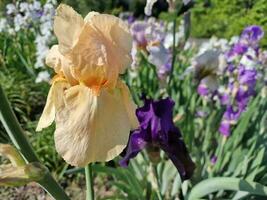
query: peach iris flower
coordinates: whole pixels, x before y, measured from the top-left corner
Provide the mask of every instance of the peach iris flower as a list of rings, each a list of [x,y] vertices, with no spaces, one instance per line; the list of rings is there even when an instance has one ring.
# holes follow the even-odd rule
[[[46,59],[46,64],[54,69],[57,75],[53,79],[45,107],[37,127],[37,132],[48,126],[54,121],[56,122],[55,139],[55,143],[57,151],[65,160],[68,163],[75,166],[84,166],[91,162],[100,161],[108,161],[120,154],[127,144],[130,130],[134,129],[138,126],[138,122],[135,116],[135,111],[136,107],[131,98],[129,90],[125,83],[119,79],[119,74],[124,73],[125,69],[131,62],[130,53],[132,45],[132,39],[126,24],[117,17],[105,14],[101,14],[94,12],[90,12],[84,19],[69,6],[62,4],[57,8],[54,24],[54,31],[58,41],[58,45],[54,45],[50,50]]]

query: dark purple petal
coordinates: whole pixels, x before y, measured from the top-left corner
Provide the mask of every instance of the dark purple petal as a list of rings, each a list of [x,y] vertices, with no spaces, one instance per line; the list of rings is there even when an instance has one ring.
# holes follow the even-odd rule
[[[147,143],[144,139],[145,133],[140,130],[136,130],[130,134],[130,137],[128,142],[127,147],[122,154],[124,154],[123,157],[123,159],[119,161],[119,164],[123,167],[127,167],[130,159],[135,157],[138,153],[144,149]]]
[[[147,130],[149,133],[151,139],[146,139],[151,141],[155,141],[159,139],[163,139],[167,140],[168,135],[166,134],[170,131],[174,130],[175,126],[172,119],[172,114],[174,103],[170,98],[167,98],[162,100],[156,101],[154,101],[146,99],[143,107],[137,109],[136,114],[138,118],[140,124],[140,128],[143,130]]]
[[[163,149],[174,164],[177,168],[183,180],[190,178],[192,176],[195,166],[190,157],[187,151],[179,130],[174,124],[172,116],[173,112],[174,102],[170,98],[166,98],[158,101],[154,101],[150,99],[145,99],[144,106],[137,109],[136,114],[140,123],[140,127],[136,130],[130,135],[130,139],[124,153],[124,158],[120,161],[120,165],[127,166],[130,159],[136,156],[142,149],[146,147],[155,148],[159,147]]]
[[[179,172],[180,175],[182,180],[185,180],[191,178],[193,174],[194,168],[195,170],[195,165],[191,159],[184,143],[184,142],[179,135],[180,135],[178,128],[177,131],[179,132],[169,132],[169,139],[167,143],[161,143],[160,146],[165,152],[171,160]]]

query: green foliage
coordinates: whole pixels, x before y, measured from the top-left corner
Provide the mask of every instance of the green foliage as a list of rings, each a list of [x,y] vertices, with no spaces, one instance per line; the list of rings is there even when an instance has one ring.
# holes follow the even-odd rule
[[[95,11],[103,13],[103,12],[108,13],[118,14],[121,9],[119,2],[121,1],[117,0],[81,0],[83,1],[75,0],[61,0],[63,1],[59,1],[59,3],[63,3],[67,4],[71,6],[76,10],[78,10],[84,17],[88,12],[93,11]],[[114,9],[117,8],[118,10]]]
[[[140,106],[142,105],[142,95],[155,99],[170,96],[176,103],[174,113],[177,125],[181,129],[183,137],[190,153],[197,167],[192,180],[182,183],[176,169],[163,152],[160,153],[160,161],[156,165],[152,165],[145,150],[134,159],[132,159],[128,168],[121,168],[115,164],[109,164],[98,163],[93,166],[93,171],[98,176],[107,178],[107,188],[115,188],[114,193],[105,199],[172,199],[184,197],[192,191],[198,190],[197,184],[208,178],[221,177],[232,177],[236,185],[236,191],[219,191],[228,188],[221,185],[211,190],[205,189],[201,196],[208,195],[208,199],[256,199],[252,194],[259,194],[237,187],[240,182],[247,182],[250,187],[255,182],[265,185],[267,184],[267,137],[266,133],[267,109],[266,97],[261,95],[261,82],[257,87],[257,97],[252,99],[248,108],[239,121],[233,128],[231,136],[225,141],[218,132],[219,123],[224,109],[220,106],[203,100],[196,92],[197,83],[193,81],[193,76],[187,76],[181,79],[181,75],[190,64],[190,60],[195,53],[194,50],[183,51],[177,48],[178,53],[173,72],[173,78],[168,86],[168,79],[158,79],[155,67],[147,61],[147,54],[139,51],[140,65],[136,70],[129,69],[123,78],[128,84],[135,102]],[[35,132],[36,125],[44,106],[49,88],[49,83],[35,83],[35,77],[38,72],[33,66],[35,55],[34,34],[23,30],[15,36],[9,36],[0,33],[0,85],[4,88],[13,109],[41,161],[61,179],[65,175],[83,170],[78,169],[70,170],[64,173],[68,167],[56,152],[53,138],[54,126],[48,128],[39,133]],[[234,35],[238,35],[245,26],[252,24],[262,25],[267,32],[267,21],[265,16],[267,12],[267,0],[211,0],[210,6],[205,9],[203,1],[198,0],[192,12],[192,31],[194,37],[209,37],[213,35],[229,38]],[[92,10],[116,14],[123,9],[119,6],[121,1],[104,0],[76,1],[64,0],[63,2],[73,6],[76,10],[85,15]],[[143,12],[143,1],[139,0],[131,2],[132,10],[136,7]],[[0,124],[0,142],[8,142],[5,131]],[[196,117],[196,113],[200,108],[208,113],[208,117],[202,118]],[[214,155],[219,156],[216,164],[211,164],[210,159]],[[161,19],[172,20],[171,16],[166,13],[161,15]],[[266,36],[262,45],[267,45]]]
[[[46,166],[53,171],[60,172],[64,166],[62,159],[60,159],[54,147],[54,141],[53,137],[54,127],[45,130],[40,133],[36,133],[35,130],[38,120],[46,102],[46,98],[50,85],[44,82],[39,83],[35,83],[35,75],[37,71],[33,66],[35,58],[34,36],[31,32],[24,32],[24,31],[14,36],[10,36],[6,34],[0,34],[0,84],[4,90],[20,124],[30,139],[30,141],[36,151],[37,155]],[[1,123],[0,125],[0,143],[6,143],[10,141]]]
[[[267,9],[267,0],[209,0],[207,1],[197,0],[195,6],[192,10],[192,37],[210,37],[214,35],[225,38],[230,38],[235,35],[239,35],[245,26],[256,24],[262,26],[265,31],[267,31],[267,21],[266,17]],[[265,37],[262,41],[262,45],[267,46],[267,38]]]

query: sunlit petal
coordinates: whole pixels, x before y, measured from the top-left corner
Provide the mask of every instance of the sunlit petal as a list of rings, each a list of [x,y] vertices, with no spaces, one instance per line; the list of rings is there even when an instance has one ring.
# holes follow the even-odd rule
[[[58,112],[56,118],[56,123],[55,140],[56,148],[60,155],[70,164],[76,166],[84,166],[90,162],[101,161],[108,161],[120,154],[125,147],[127,143],[131,127],[131,122],[129,119],[129,115],[124,105],[124,101],[122,93],[120,89],[115,89],[111,90],[103,89],[99,96],[94,95],[93,90],[83,85],[77,85],[65,91],[64,98],[65,105]]]
[[[54,31],[56,36],[57,36],[59,43],[59,50],[63,55],[69,51],[78,37],[82,28],[84,21],[82,17],[71,8],[71,7],[64,4],[62,4],[57,8],[54,23]]]
[[[47,127],[51,125],[53,122],[55,118],[56,112],[56,108],[62,107],[63,95],[64,90],[70,86],[67,82],[63,81],[55,81],[57,82],[53,83],[48,94],[47,101],[44,109],[37,126],[36,131],[41,131],[42,129]]]
[[[77,84],[78,82],[74,77],[71,71],[71,66],[72,64],[70,60],[65,57],[60,53],[58,49],[58,45],[53,45],[51,49],[49,51],[46,57],[46,64],[52,68],[54,69],[57,74],[63,74],[63,75],[68,81],[70,83],[73,85]]]
[[[73,73],[76,79],[77,79],[81,82],[87,83],[85,84],[90,87],[97,85],[102,85],[108,80],[114,83],[118,76],[117,69],[111,66],[107,69],[109,65],[107,55],[108,57],[108,50],[107,48],[108,44],[100,34],[90,25],[86,24],[83,28],[78,40],[75,45],[72,49],[71,53],[67,55],[70,60],[72,60],[73,66]]]
[[[131,94],[128,87],[127,86],[124,82],[120,81],[118,81],[118,86],[121,90],[123,99],[124,105],[127,111],[129,119],[131,123],[131,129],[136,129],[139,125],[139,123],[135,114],[135,111],[137,107],[135,103],[133,102],[131,98]]]
[[[119,73],[124,73],[125,69],[131,62],[130,52],[132,47],[132,39],[130,33],[126,24],[120,19],[111,15],[101,14],[94,12],[90,12],[85,19],[86,22],[81,31],[73,47],[71,52],[65,55],[73,62],[73,72],[76,78],[90,87],[93,85],[103,85],[113,87],[115,87],[117,78]]]
[[[125,23],[120,19],[114,16],[105,14],[97,15],[96,15],[94,11],[93,14],[88,13],[90,14],[87,15],[91,16],[88,21],[98,30],[100,30],[104,36],[106,38],[114,45],[111,50],[112,52],[113,50],[112,56],[116,56],[110,59],[111,61],[115,61],[115,66],[120,68],[119,69],[120,73],[123,73],[126,67],[130,65],[131,61],[131,57],[129,55],[130,52],[132,47],[132,38],[130,32],[126,23]]]

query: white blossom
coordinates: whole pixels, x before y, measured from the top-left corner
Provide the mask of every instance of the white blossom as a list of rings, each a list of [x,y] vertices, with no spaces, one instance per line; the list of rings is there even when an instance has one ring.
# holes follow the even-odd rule
[[[36,83],[45,82],[49,82],[50,80],[50,73],[49,75],[48,71],[43,71],[39,72],[35,81]]]

